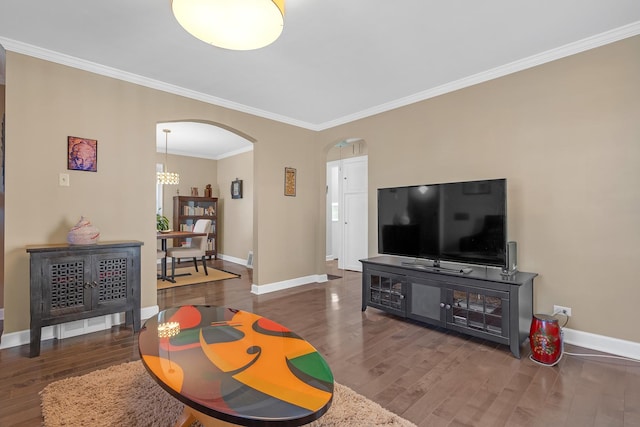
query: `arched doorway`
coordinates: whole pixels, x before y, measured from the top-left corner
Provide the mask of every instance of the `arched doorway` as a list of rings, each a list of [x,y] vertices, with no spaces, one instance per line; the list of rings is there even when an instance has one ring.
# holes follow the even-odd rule
[[[179,195],[190,196],[194,190],[200,196],[205,196],[206,188],[211,188],[211,196],[218,198],[217,226],[216,234],[219,258],[247,266],[249,255],[253,250],[253,149],[254,139],[238,131],[217,123],[194,120],[177,120],[175,121],[158,123],[156,127],[156,140],[157,164],[162,165],[167,158],[167,170],[181,174],[179,185],[157,185],[157,207],[172,223],[173,211],[173,198]],[[235,179],[242,180],[242,198],[231,198],[231,184]],[[162,129],[170,129],[169,138]]]

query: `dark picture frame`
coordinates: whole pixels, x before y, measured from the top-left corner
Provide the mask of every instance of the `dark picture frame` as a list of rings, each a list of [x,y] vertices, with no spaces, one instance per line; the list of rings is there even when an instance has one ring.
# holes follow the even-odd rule
[[[87,171],[92,172],[97,172],[97,140],[92,139],[68,136],[68,144],[67,161],[69,170]]]
[[[284,196],[291,196],[296,197],[296,169],[289,167],[285,167],[284,180]]]
[[[231,195],[232,199],[240,199],[243,197],[242,192],[242,180],[240,180],[236,178],[236,180],[232,181],[231,184]]]

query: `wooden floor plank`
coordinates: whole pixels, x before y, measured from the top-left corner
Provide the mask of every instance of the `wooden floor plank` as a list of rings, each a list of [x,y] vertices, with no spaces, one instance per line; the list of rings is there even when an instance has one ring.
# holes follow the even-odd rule
[[[531,361],[526,350],[521,360],[513,357],[508,347],[437,328],[406,321],[372,308],[361,312],[361,273],[337,269],[335,261],[327,263],[327,273],[342,277],[325,283],[312,284],[259,296],[251,294],[252,270],[237,264],[218,260],[209,262],[212,266],[240,274],[241,278],[158,291],[158,304],[161,309],[186,304],[209,304],[231,307],[254,312],[287,326],[313,344],[331,366],[335,379],[422,427],[577,426],[614,426],[635,427],[640,425],[640,363],[565,355],[556,367],[541,366]],[[44,340],[40,357],[28,358],[28,345],[0,351],[0,426],[40,426],[42,422],[39,393],[50,382],[138,359],[137,336],[128,328],[117,326],[110,330],[59,340]],[[589,350],[568,346],[572,352],[594,354]]]

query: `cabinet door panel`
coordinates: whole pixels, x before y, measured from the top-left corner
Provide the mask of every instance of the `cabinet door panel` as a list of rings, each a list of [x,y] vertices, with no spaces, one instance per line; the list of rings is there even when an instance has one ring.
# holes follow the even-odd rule
[[[43,286],[43,314],[46,316],[58,316],[72,313],[85,311],[90,305],[90,292],[86,290],[87,263],[85,257],[60,257],[56,258],[45,259],[43,263],[43,280],[47,284]]]
[[[93,303],[94,308],[100,305],[116,302],[121,303],[126,302],[128,289],[127,285],[130,281],[128,279],[129,274],[128,267],[128,261],[129,257],[126,251],[95,255],[92,263],[94,270],[92,275],[95,292],[95,300]]]
[[[382,272],[374,270],[366,270],[364,273],[364,279],[368,285],[364,289],[365,293],[364,298],[369,305],[405,317],[405,307],[406,301],[405,296],[404,277],[390,273]]]
[[[451,309],[447,319],[448,326],[459,331],[477,331],[475,335],[488,334],[509,338],[509,324],[508,320],[509,310],[509,293],[485,289],[469,288],[456,286],[448,291],[451,304]]]
[[[444,315],[446,296],[445,288],[440,284],[443,282],[437,282],[426,279],[418,279],[410,277],[408,280],[409,296],[408,301],[408,317],[414,319],[435,325],[441,326],[445,326],[445,319]]]

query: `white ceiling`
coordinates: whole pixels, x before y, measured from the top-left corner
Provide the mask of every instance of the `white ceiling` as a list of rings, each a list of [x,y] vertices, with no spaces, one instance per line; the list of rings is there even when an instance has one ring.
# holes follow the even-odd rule
[[[243,137],[217,126],[196,122],[168,122],[166,123],[158,123],[156,127],[156,144],[157,152],[218,160],[252,150],[254,144]],[[162,130],[167,129],[172,131],[167,134]]]
[[[185,32],[171,14],[170,0],[112,0],[106,1],[52,0],[1,0],[0,5],[0,43],[5,49],[68,65],[314,130],[324,129],[524,69],[628,37],[640,34],[640,0],[540,0],[527,2],[510,0],[410,0],[398,1],[366,0],[287,0],[284,33],[270,46],[254,51],[230,51],[207,45]],[[164,135],[160,128],[160,143],[164,152]]]

